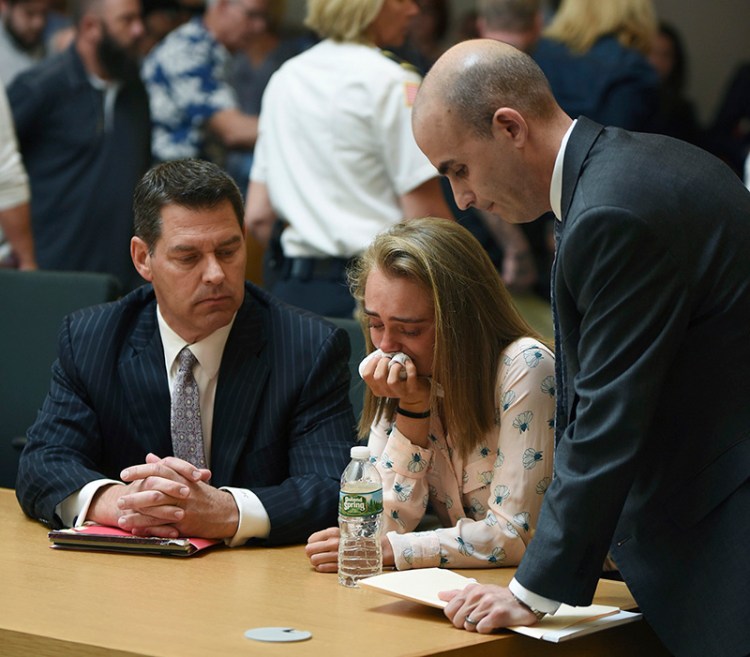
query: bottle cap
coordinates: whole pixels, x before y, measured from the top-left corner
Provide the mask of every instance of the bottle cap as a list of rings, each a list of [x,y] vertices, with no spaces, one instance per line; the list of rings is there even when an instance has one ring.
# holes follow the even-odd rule
[[[354,446],[351,448],[350,455],[352,459],[363,460],[369,459],[370,455],[370,450],[368,446],[358,445],[360,446]]]

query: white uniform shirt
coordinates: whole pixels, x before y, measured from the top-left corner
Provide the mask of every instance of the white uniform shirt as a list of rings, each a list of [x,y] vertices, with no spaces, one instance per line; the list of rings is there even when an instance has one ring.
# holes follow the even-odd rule
[[[0,85],[0,210],[6,210],[28,202],[30,198],[30,192],[28,178],[19,152],[11,113],[4,88]],[[0,263],[11,256],[11,246],[5,239],[2,231],[0,228]]]
[[[263,96],[258,139],[251,179],[266,184],[274,212],[290,224],[281,237],[284,252],[287,257],[351,257],[362,252],[377,233],[402,219],[399,197],[439,174],[416,145],[411,126],[412,103],[421,79],[419,75],[388,58],[375,47],[325,40],[312,48],[289,60],[273,75]]]

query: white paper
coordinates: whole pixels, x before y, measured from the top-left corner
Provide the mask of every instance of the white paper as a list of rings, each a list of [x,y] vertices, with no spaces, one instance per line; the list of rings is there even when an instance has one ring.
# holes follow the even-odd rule
[[[548,615],[533,626],[513,626],[506,629],[534,638],[555,643],[641,619],[642,614],[624,611],[616,607],[604,605],[592,605],[584,607],[575,607],[563,604],[555,615]],[[439,599],[438,592],[462,588],[477,581],[446,569],[436,568],[427,568],[391,572],[364,579],[359,581],[360,587],[372,589],[390,595],[438,608],[444,608],[448,603]]]

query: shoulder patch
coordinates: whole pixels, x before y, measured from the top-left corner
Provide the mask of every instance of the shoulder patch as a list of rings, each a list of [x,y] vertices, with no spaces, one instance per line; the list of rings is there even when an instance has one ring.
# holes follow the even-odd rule
[[[415,82],[405,82],[404,87],[405,103],[407,107],[412,107],[415,101],[417,93],[419,88],[419,84]]]

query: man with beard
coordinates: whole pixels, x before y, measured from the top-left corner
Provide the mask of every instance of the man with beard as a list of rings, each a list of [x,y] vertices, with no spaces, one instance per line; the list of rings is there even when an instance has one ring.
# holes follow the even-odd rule
[[[40,61],[45,56],[44,32],[47,21],[48,6],[46,0],[1,0],[0,5],[0,15],[2,19],[0,26],[0,80],[6,87],[20,73]]]
[[[31,184],[32,229],[37,249],[37,263],[44,269],[99,271],[114,274],[126,290],[140,283],[130,258],[129,245],[132,226],[132,195],[136,184],[150,164],[150,126],[147,94],[139,78],[136,54],[138,42],[143,33],[139,0],[79,0],[74,9],[77,37],[67,50],[18,76],[7,91],[14,118],[21,151]]]

